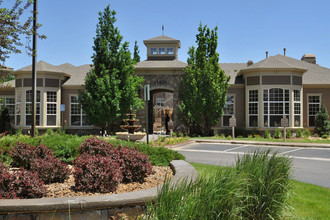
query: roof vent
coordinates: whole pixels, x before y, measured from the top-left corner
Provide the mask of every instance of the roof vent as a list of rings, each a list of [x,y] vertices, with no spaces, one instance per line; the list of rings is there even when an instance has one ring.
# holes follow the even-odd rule
[[[266,58],[268,58],[268,51],[266,51]]]
[[[247,63],[247,66],[251,66],[253,63],[252,59],[251,61],[250,59]]]
[[[316,56],[313,54],[304,54],[301,59],[301,60],[309,63],[316,64]]]

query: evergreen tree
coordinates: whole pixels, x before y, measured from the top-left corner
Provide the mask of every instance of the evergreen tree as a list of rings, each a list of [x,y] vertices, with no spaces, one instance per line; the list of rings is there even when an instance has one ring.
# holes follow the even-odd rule
[[[320,136],[320,137],[325,134],[329,135],[330,129],[329,117],[327,109],[323,103],[320,110],[316,115],[315,120],[315,127],[314,132]]]
[[[0,109],[0,133],[7,132],[5,131],[10,131],[11,129],[10,118],[8,110],[6,106],[4,105],[2,105]]]
[[[184,72],[185,74],[180,83],[179,96],[181,103],[179,107],[179,116],[181,120],[186,126],[190,128],[190,133],[205,135],[211,135],[211,127],[215,125],[223,114],[223,109],[224,107],[229,78],[219,66],[219,55],[216,51],[218,43],[217,28],[211,30],[205,25],[200,24],[196,38],[197,48],[191,46],[188,53],[189,57],[187,61],[188,65]]]
[[[140,62],[140,58],[139,53],[140,52],[137,44],[137,41],[135,41],[134,50],[133,59],[136,63]]]
[[[121,122],[121,121],[129,111],[130,106],[134,109],[142,107],[142,100],[138,98],[138,90],[141,85],[143,78],[133,75],[134,71],[134,62],[131,57],[131,53],[128,49],[128,42],[122,42],[123,38],[115,24],[116,20],[115,16],[117,12],[110,10],[110,6],[107,6],[104,11],[99,13],[99,22],[97,25],[96,35],[93,48],[94,52],[92,57],[93,61],[93,69],[86,75],[85,82],[85,90],[80,91],[79,99],[83,109],[85,111],[90,123],[102,127],[103,129],[108,129]]]

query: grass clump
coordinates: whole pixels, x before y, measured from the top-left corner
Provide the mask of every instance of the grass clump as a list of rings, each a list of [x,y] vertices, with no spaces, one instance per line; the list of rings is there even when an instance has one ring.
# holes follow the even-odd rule
[[[159,196],[154,204],[148,204],[147,211],[147,219],[261,219],[280,219],[288,206],[288,197],[290,189],[291,166],[291,160],[285,157],[274,155],[270,155],[270,151],[261,152],[257,151],[251,154],[249,154],[237,159],[236,165],[232,168],[226,168],[216,167],[206,175],[201,176],[195,183],[185,181],[178,185],[172,186],[167,183],[162,189]]]

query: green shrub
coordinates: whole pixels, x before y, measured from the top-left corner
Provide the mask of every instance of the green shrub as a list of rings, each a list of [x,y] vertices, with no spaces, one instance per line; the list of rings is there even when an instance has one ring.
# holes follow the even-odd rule
[[[253,137],[256,139],[258,139],[262,138],[259,134],[255,134]]]
[[[238,157],[236,163],[236,169],[238,173],[244,175],[248,182],[246,185],[247,192],[244,193],[245,199],[241,200],[245,202],[245,210],[243,214],[243,219],[281,219],[282,214],[288,206],[287,201],[291,187],[290,184],[292,161],[287,157],[277,156],[277,153],[271,155],[269,150],[267,151],[256,151],[252,154],[245,154],[242,158]]]
[[[303,133],[303,135],[305,138],[309,138],[311,134],[309,130],[309,129],[306,128]]]
[[[330,126],[329,117],[327,109],[324,104],[322,104],[320,109],[318,113],[316,114],[315,119],[315,127],[314,132],[320,136],[324,135],[324,134],[328,135],[330,131]]]
[[[274,133],[274,138],[278,139],[282,137],[282,133],[280,129],[278,128],[277,127]]]
[[[240,135],[238,136],[236,137],[238,138],[242,138],[244,137]]]
[[[55,134],[53,129],[49,128],[46,130],[46,134],[49,135],[54,135]]]
[[[300,129],[298,129],[296,133],[296,137],[299,138],[303,137],[303,131]]]
[[[266,139],[270,139],[271,138],[271,134],[270,134],[269,130],[265,130],[265,132],[264,136]]]
[[[286,130],[286,138],[291,138],[292,136],[291,130],[287,129],[289,130]]]
[[[22,135],[22,129],[20,128],[16,131],[16,135],[19,135],[17,136]]]
[[[322,139],[328,139],[329,136],[327,134],[323,134],[325,135],[322,135]]]

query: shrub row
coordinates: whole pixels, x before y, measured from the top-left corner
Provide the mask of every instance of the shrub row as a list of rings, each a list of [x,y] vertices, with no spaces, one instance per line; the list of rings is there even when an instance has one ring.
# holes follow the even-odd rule
[[[112,192],[116,190],[118,184],[121,182],[129,183],[130,182],[143,182],[145,177],[151,173],[152,169],[148,156],[141,153],[136,149],[127,147],[117,147],[103,140],[93,137],[88,139],[87,139],[79,146],[78,150],[80,154],[74,162],[75,166],[74,176],[75,178],[75,187],[77,191],[94,192]]]

